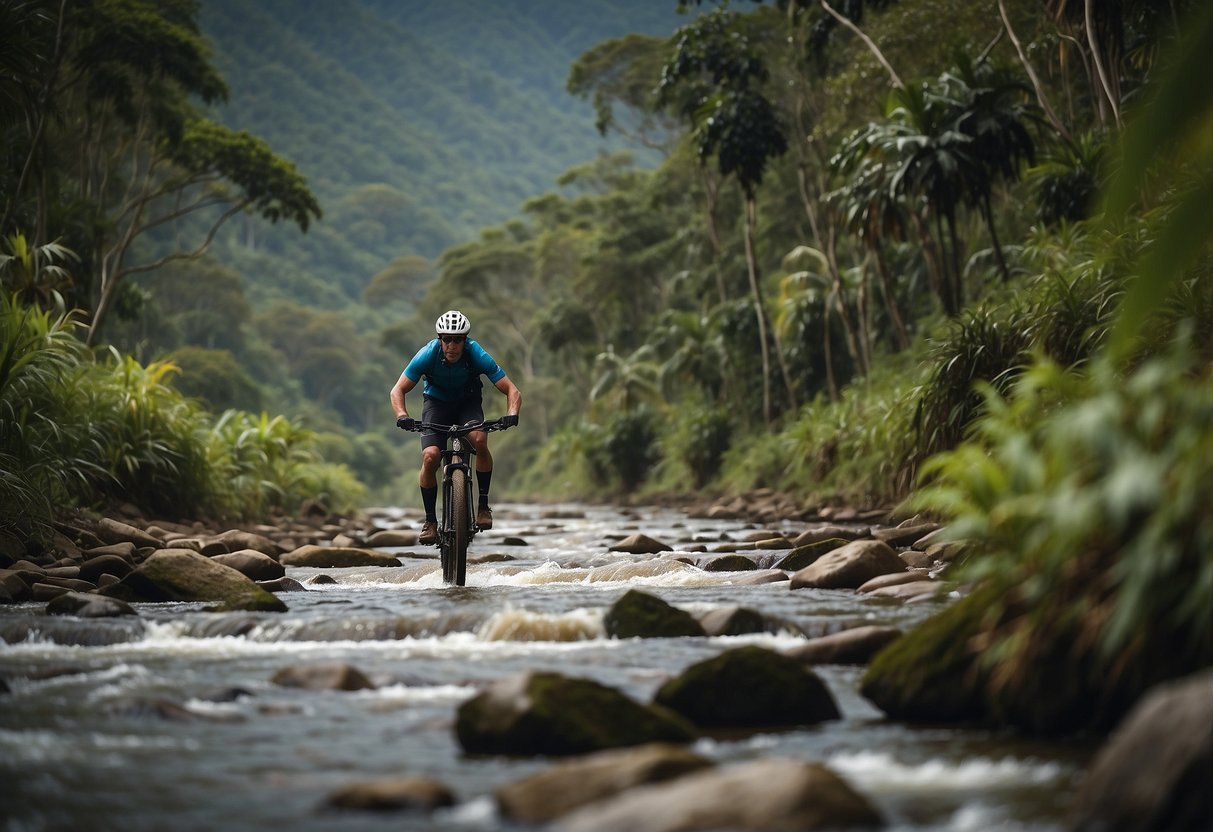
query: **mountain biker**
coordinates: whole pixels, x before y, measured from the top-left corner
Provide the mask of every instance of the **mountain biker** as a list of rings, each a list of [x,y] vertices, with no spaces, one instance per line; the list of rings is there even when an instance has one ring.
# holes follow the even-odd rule
[[[506,427],[517,426],[522,394],[495,361],[476,341],[469,338],[470,322],[460,311],[450,310],[440,315],[435,324],[436,337],[420,349],[410,361],[391,390],[390,400],[400,428],[411,431],[416,423],[408,414],[405,397],[424,376],[422,422],[451,425],[484,420],[480,376],[484,375],[507,399]],[[435,542],[437,535],[436,501],[438,488],[437,475],[444,439],[440,433],[423,432],[421,436],[422,456],[419,483],[425,516],[418,543],[427,544]],[[467,435],[476,452],[476,474],[479,496],[476,523],[481,530],[492,528],[492,512],[488,500],[494,460],[489,450],[487,432],[476,431]]]

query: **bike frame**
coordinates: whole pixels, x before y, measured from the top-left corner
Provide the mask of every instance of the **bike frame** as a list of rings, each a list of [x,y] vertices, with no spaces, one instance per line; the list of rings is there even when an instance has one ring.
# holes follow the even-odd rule
[[[441,449],[441,493],[442,505],[436,542],[440,551],[444,582],[461,586],[465,584],[467,552],[469,544],[479,530],[475,522],[477,510],[476,491],[473,487],[475,449],[467,438],[469,434],[478,431],[489,432],[506,429],[501,418],[492,421],[470,422],[464,425],[441,425],[433,423],[415,423],[414,431],[438,433],[445,440]]]

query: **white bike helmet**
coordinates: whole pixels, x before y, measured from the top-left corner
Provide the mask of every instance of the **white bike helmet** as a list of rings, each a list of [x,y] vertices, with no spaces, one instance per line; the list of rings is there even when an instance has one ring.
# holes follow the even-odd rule
[[[442,314],[436,321],[435,327],[437,335],[466,335],[470,330],[470,321],[460,312],[456,310],[451,310]]]

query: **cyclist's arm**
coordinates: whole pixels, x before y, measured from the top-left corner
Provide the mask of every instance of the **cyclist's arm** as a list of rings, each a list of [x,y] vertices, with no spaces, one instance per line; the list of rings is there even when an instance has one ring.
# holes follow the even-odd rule
[[[390,392],[390,399],[393,410],[397,419],[408,415],[407,407],[405,401],[406,394],[416,386],[416,382],[408,377],[403,372]]]
[[[521,407],[522,395],[520,391],[507,376],[504,376],[495,382],[495,386],[501,393],[507,397],[507,415],[518,415]]]

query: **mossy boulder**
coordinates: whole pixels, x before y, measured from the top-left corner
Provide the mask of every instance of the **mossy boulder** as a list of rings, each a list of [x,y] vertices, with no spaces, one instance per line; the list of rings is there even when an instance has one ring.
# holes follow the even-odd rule
[[[983,682],[973,638],[991,601],[990,590],[986,589],[969,595],[914,628],[876,654],[861,681],[861,693],[890,717],[911,722],[956,723],[986,720],[988,713],[982,692]]]
[[[847,545],[849,541],[845,539],[834,537],[798,546],[794,548],[780,559],[774,566],[774,568],[795,572],[813,564],[824,554]]]
[[[208,601],[217,602],[208,611],[226,611],[237,610],[283,612],[288,609],[281,600],[238,571],[191,550],[183,549],[161,549],[152,554],[118,583],[104,589],[103,594],[129,601],[161,602],[166,601]]]
[[[604,626],[607,636],[621,639],[637,637],[646,638],[663,637],[704,636],[704,630],[694,616],[683,610],[677,609],[658,597],[636,590],[629,590],[611,606],[604,617]]]
[[[685,743],[694,740],[694,728],[677,716],[660,708],[638,703],[619,691],[587,679],[573,678],[551,672],[530,672],[499,680],[462,704],[457,712],[456,735],[464,751],[475,754],[538,755],[572,755],[657,742]]]
[[[820,678],[803,663],[766,648],[748,646],[727,651],[711,659],[692,665],[659,689],[653,701],[682,715],[700,727],[758,728],[813,724],[841,717],[834,698]]]

